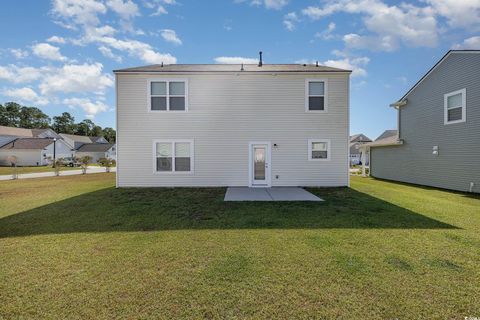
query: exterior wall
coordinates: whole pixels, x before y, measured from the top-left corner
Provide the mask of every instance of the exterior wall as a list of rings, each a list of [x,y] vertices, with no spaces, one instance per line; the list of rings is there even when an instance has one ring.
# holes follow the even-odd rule
[[[380,178],[462,191],[469,191],[470,183],[474,183],[473,191],[480,192],[480,172],[479,168],[480,150],[480,54],[464,53],[453,53],[445,60],[407,97],[408,103],[400,110],[400,138],[404,140],[404,144],[400,146],[371,148],[371,175]],[[466,122],[444,125],[444,94],[458,90],[466,87]],[[438,146],[439,152],[438,157],[432,154],[433,146]]]
[[[17,157],[17,166],[35,166],[39,165],[39,166],[47,164],[45,160],[42,155],[42,150],[37,149],[35,150],[0,150],[0,166],[10,166],[11,164],[7,161],[7,157],[11,156],[13,155]]]
[[[271,168],[272,186],[347,186],[349,182],[348,169],[348,147],[349,143],[348,122],[349,79],[347,74],[222,74],[153,75],[143,74],[117,74],[117,186],[249,186],[249,142],[264,141],[279,146],[271,150]],[[194,139],[194,174],[179,173],[154,173],[153,160],[153,143],[154,139]],[[148,112],[148,80],[154,78],[175,78],[188,79],[188,112]],[[328,78],[328,113],[305,113],[305,80],[312,78]],[[331,161],[308,161],[308,139],[331,139]]]
[[[55,156],[57,159],[62,158],[71,157],[75,152],[71,150],[69,146],[62,140],[57,140],[56,143],[55,152]],[[47,158],[49,157],[53,159],[53,144],[50,144],[44,151],[43,149],[42,155]]]

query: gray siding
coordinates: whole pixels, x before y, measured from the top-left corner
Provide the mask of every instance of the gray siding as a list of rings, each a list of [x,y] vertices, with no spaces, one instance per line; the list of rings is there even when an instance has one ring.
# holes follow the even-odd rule
[[[231,74],[207,74],[165,75],[164,78],[188,78],[189,107],[187,113],[153,113],[147,111],[147,98],[148,78],[162,78],[162,75],[135,74],[117,74],[117,186],[247,186],[249,181],[249,141],[268,141],[279,146],[271,150],[272,186],[348,186],[348,93],[349,79],[347,74]],[[153,166],[153,139],[194,139],[194,174],[155,174]],[[305,78],[328,78],[328,113],[305,113]],[[308,161],[308,139],[331,139],[331,161]]]
[[[380,147],[372,148],[371,157],[371,175],[380,178],[462,191],[469,191],[470,181],[475,183],[474,191],[480,193],[480,54],[466,53],[451,53],[407,98],[408,104],[400,109],[400,138],[404,140],[404,145],[391,147]],[[458,90],[466,88],[466,122],[444,125],[444,94]],[[438,157],[432,154],[433,146],[439,146],[439,153]]]

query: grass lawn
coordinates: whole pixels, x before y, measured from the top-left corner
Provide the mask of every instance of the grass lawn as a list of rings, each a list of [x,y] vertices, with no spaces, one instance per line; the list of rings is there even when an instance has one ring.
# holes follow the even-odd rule
[[[47,178],[0,182],[0,319],[111,319],[120,318],[137,319],[210,318],[227,319],[259,318],[290,319],[294,318],[353,319],[463,319],[468,316],[480,318],[480,197],[352,176],[352,188],[309,189],[327,201],[320,203],[223,203],[224,188],[192,189],[114,189],[114,174],[97,174],[83,176]]]

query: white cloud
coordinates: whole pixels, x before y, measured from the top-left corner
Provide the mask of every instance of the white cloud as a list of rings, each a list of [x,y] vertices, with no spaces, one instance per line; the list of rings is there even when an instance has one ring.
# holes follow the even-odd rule
[[[292,31],[295,29],[295,24],[300,20],[295,12],[290,12],[284,16],[283,23],[284,25],[287,30]]]
[[[170,29],[165,29],[161,30],[160,34],[165,41],[170,42],[176,45],[181,45],[182,43],[181,39],[179,39],[175,31]]]
[[[263,6],[268,9],[272,9],[279,10],[281,9],[288,4],[289,0],[235,0],[235,2],[239,3],[248,2],[251,4],[249,5],[258,6]]]
[[[220,56],[222,57],[218,57],[214,58],[215,63],[220,64],[242,64],[240,63],[249,64],[256,64],[258,63],[258,59],[242,57],[235,56],[237,57],[232,57]]]
[[[123,59],[122,58],[121,56],[114,54],[110,48],[103,46],[101,46],[98,48],[102,55],[115,61],[119,63],[121,63]]]
[[[464,28],[473,31],[470,29],[480,30],[480,1],[476,0],[425,0],[434,10],[438,14],[446,18],[450,26],[453,27]]]
[[[97,62],[98,63],[77,65],[71,64],[67,64],[42,78],[39,87],[43,95],[48,95],[59,92],[64,93],[87,93],[104,94],[106,89],[113,86],[114,83],[112,75],[102,73],[103,65]]]
[[[323,65],[343,69],[352,70],[352,77],[367,76],[367,71],[363,68],[369,63],[370,59],[367,57],[357,57],[353,58],[345,57],[346,58],[335,60],[328,60],[323,62]]]
[[[373,41],[379,41],[384,43],[380,46],[375,46],[375,50],[398,48],[400,42],[408,46],[417,47],[423,46],[432,47],[436,45],[438,41],[437,21],[435,16],[435,12],[430,6],[420,7],[403,3],[398,6],[394,5],[388,5],[379,0],[360,0],[356,1],[343,0],[339,1],[328,1],[324,7],[308,7],[301,11],[303,14],[315,20],[340,12],[362,15],[366,29],[374,34],[366,36],[361,36],[351,39],[350,45],[353,47],[369,48],[365,43],[370,43]]]
[[[17,88],[7,89],[2,92],[5,96],[22,101],[33,103],[37,105],[42,106],[46,105],[49,103],[47,99],[43,97],[40,97],[34,90],[29,87],[25,87],[21,88]]]
[[[13,56],[18,59],[23,59],[29,56],[29,52],[25,50],[12,48],[10,51]]]
[[[316,38],[320,38],[324,40],[329,40],[335,37],[334,36],[332,33],[336,28],[336,24],[332,22],[330,22],[325,30],[321,32],[317,32],[315,35]]]
[[[98,113],[108,111],[108,106],[104,103],[98,100],[94,102],[87,98],[68,98],[63,100],[63,103],[73,108],[78,107],[82,108],[85,112],[86,113],[86,117],[91,119],[92,118]]]
[[[144,6],[149,9],[155,9],[155,11],[150,15],[153,16],[157,16],[169,14],[165,6],[168,5],[175,5],[177,1],[173,0],[151,0],[153,1],[148,1],[144,2]]]
[[[454,45],[454,49],[463,49],[476,50],[480,50],[480,36],[474,36],[464,40],[461,44],[458,44]]]
[[[101,43],[110,47],[117,50],[126,52],[130,55],[137,57],[146,63],[155,64],[163,63],[168,64],[176,64],[176,58],[169,54],[159,53],[154,50],[149,44],[135,40],[120,40],[113,37],[100,37],[95,39],[95,41]]]
[[[165,63],[166,64],[172,64],[176,63],[176,58],[170,54],[157,52],[152,46],[147,43],[135,40],[127,39],[122,40],[112,36],[117,33],[116,29],[109,25],[99,26],[99,15],[106,13],[107,7],[101,3],[90,0],[76,1],[78,0],[54,0],[54,7],[52,11],[55,16],[64,20],[66,24],[75,27],[81,26],[84,33],[82,37],[71,41],[73,44],[82,46],[93,43],[104,49],[100,49],[103,54],[111,57],[118,56],[113,50],[124,52],[131,56],[136,57],[146,63],[153,64]],[[131,18],[137,14],[138,7],[134,8],[130,3],[130,0],[126,1],[111,0],[106,3],[111,8],[115,8],[116,12],[123,18]],[[149,6],[154,6],[157,4],[175,4],[174,0],[153,0]],[[122,26],[128,30],[128,21],[124,19],[127,23]],[[179,39],[176,40],[170,37],[169,40],[174,41],[178,44]],[[132,27],[133,34],[138,34],[140,30],[134,31]]]
[[[278,10],[283,8],[284,6],[288,4],[288,0],[264,0],[264,4],[266,8],[270,9],[274,9]]]
[[[68,59],[60,53],[60,49],[47,43],[40,43],[32,46],[32,50],[35,55],[41,58],[49,60],[60,61],[64,61]]]
[[[23,83],[28,83],[39,79],[46,73],[50,71],[49,67],[38,68],[30,67],[19,67],[15,65],[9,65],[7,66],[0,66],[0,79],[2,79],[16,84]]]
[[[135,17],[140,15],[139,9],[137,5],[133,2],[130,0],[126,0],[125,2],[122,0],[108,0],[106,3],[107,6],[119,15],[122,19],[127,20],[129,20]]]
[[[94,0],[53,0],[53,4],[52,13],[57,17],[68,21],[63,25],[72,27],[69,22],[70,20],[77,24],[85,26],[93,26],[98,25],[100,21],[98,17],[99,14],[105,14],[107,10],[106,6],[101,2]]]
[[[66,42],[66,40],[62,37],[57,36],[53,36],[49,38],[46,41],[48,42],[60,44],[65,44]]]
[[[357,34],[347,34],[343,36],[343,40],[347,48],[362,49],[368,49],[374,51],[382,51],[391,52],[396,50],[399,46],[399,44],[394,37],[390,36],[361,36]]]

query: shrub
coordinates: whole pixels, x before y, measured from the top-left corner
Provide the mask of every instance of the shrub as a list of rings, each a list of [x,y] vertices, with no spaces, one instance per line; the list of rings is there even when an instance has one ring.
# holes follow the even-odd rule
[[[114,159],[108,158],[106,158],[102,157],[104,158],[99,158],[97,162],[100,166],[105,167],[106,172],[110,172],[110,168],[116,165],[116,161]]]

